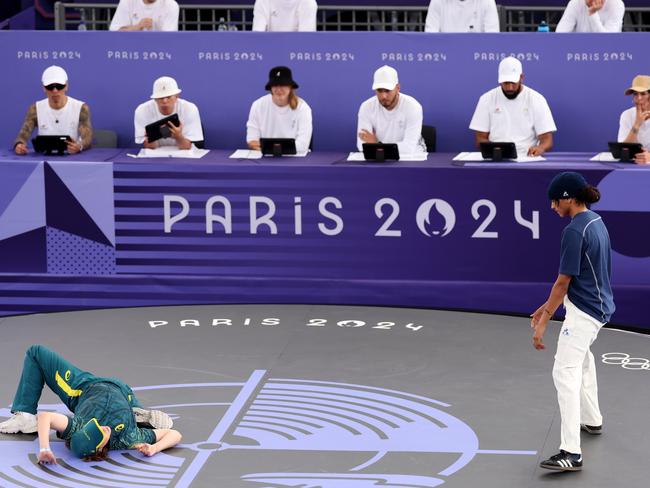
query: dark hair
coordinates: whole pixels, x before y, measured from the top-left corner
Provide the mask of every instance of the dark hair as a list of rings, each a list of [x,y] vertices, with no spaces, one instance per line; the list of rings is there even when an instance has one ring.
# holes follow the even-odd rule
[[[588,206],[591,204],[599,201],[601,196],[599,190],[595,187],[591,185],[587,185],[587,186],[580,190],[578,194],[576,195],[575,200],[578,202],[586,204]]]
[[[94,454],[84,457],[82,460],[86,462],[97,461],[103,461],[109,458],[108,454],[109,450],[108,442],[105,446]],[[65,445],[69,450],[70,446],[70,441],[68,438],[65,442]]]

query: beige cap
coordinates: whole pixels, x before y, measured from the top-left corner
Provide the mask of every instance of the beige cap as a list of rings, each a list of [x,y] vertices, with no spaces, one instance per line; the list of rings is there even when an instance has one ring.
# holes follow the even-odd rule
[[[382,89],[389,90],[393,90],[399,82],[398,77],[397,71],[393,68],[389,66],[385,65],[375,71],[374,75],[372,88],[373,90]]]
[[[47,86],[53,84],[59,84],[63,85],[67,84],[68,78],[66,71],[62,68],[58,66],[53,65],[44,70],[42,77],[42,82],[43,86]]]
[[[523,71],[521,62],[517,59],[511,56],[505,58],[501,61],[499,65],[498,76],[498,82],[499,84],[507,82],[518,83],[520,80],[521,75]]]
[[[634,92],[645,92],[650,91],[650,76],[646,75],[637,75],[632,82],[632,86],[625,91],[625,95],[630,95]]]
[[[178,86],[176,80],[170,77],[164,76],[159,78],[154,82],[153,87],[153,92],[150,98],[153,99],[163,98],[179,94],[181,91]]]

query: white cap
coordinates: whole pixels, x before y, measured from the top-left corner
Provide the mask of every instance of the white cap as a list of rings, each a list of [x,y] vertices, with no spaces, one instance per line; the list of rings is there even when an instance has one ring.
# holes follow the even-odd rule
[[[153,87],[153,92],[150,98],[153,99],[163,98],[179,94],[181,91],[178,87],[177,82],[171,77],[164,76],[159,78],[154,82]]]
[[[382,89],[389,90],[393,90],[399,82],[398,78],[398,74],[396,70],[389,66],[385,65],[375,71],[374,75],[372,88],[373,90]]]
[[[521,75],[523,71],[521,62],[517,59],[511,56],[505,58],[501,61],[499,65],[498,76],[498,83],[500,84],[505,82],[518,83],[520,80]]]
[[[42,82],[43,86],[47,86],[51,84],[60,84],[64,85],[67,84],[68,78],[66,71],[62,68],[58,66],[53,65],[44,70],[42,77]]]

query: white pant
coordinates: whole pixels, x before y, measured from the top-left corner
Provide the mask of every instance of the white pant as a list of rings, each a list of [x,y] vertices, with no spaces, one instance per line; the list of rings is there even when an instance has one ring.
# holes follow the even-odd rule
[[[602,418],[598,404],[597,381],[594,357],[589,348],[596,338],[599,331],[603,324],[581,311],[565,297],[564,302],[566,310],[566,316],[560,331],[553,370],[553,379],[556,387],[561,417],[561,442],[560,449],[573,453],[580,454],[580,424],[598,426],[602,424]]]

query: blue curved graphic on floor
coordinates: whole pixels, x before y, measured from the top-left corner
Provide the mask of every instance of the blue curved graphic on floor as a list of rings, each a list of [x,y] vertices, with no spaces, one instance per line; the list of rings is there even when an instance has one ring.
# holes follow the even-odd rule
[[[255,370],[247,381],[239,383],[208,383],[160,385],[135,388],[133,391],[224,388],[238,387],[239,391],[206,440],[190,444],[182,444],[176,449],[147,458],[134,451],[113,451],[108,462],[84,462],[73,457],[62,442],[52,442],[52,448],[60,463],[55,466],[40,466],[37,462],[38,441],[34,435],[30,441],[0,439],[0,485],[12,488],[29,486],[35,488],[61,486],[74,488],[92,485],[110,488],[128,486],[189,488],[212,456],[227,451],[355,452],[362,454],[371,453],[363,463],[351,463],[346,473],[338,467],[330,472],[267,472],[243,474],[241,480],[274,488],[300,486],[330,488],[368,488],[372,487],[429,488],[444,484],[444,479],[466,466],[478,454],[535,455],[535,451],[479,450],[479,441],[471,427],[446,411],[450,405],[429,398],[400,391],[355,384],[299,379],[265,379],[266,370]],[[405,473],[372,472],[372,467],[391,452],[456,454],[451,463],[432,477]],[[224,403],[201,402],[157,405],[175,418],[183,418],[177,411],[191,407],[223,407]],[[67,412],[64,404],[40,405],[40,409]],[[0,416],[10,416],[10,409],[0,409]]]

